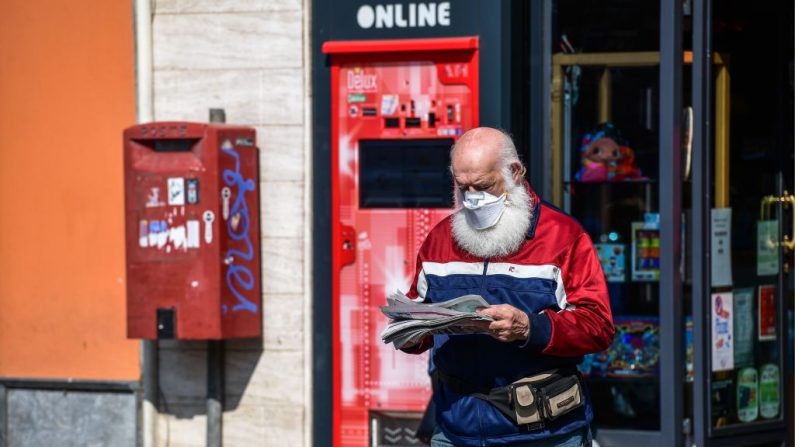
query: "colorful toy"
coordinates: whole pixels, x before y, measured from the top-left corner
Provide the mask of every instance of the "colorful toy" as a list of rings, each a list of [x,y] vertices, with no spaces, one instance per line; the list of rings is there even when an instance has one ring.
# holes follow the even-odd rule
[[[614,320],[616,331],[613,344],[609,349],[614,352],[613,360],[609,366],[608,375],[616,377],[629,376],[658,376],[659,344],[659,328],[657,320],[650,317],[637,319],[617,317]]]
[[[612,345],[603,352],[586,355],[579,368],[583,375],[594,378],[603,377],[653,377],[659,375],[659,327],[658,320],[652,317],[615,317],[614,322],[616,330]]]
[[[634,160],[634,152],[627,144],[616,127],[610,122],[599,125],[595,131],[583,136],[581,144],[581,167],[575,176],[576,180],[582,182],[603,182],[647,179],[641,173]]]

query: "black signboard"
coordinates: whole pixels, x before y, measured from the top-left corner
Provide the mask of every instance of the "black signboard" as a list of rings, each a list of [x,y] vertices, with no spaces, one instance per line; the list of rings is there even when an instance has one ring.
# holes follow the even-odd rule
[[[334,0],[329,11],[328,23],[331,25],[327,36],[332,40],[393,39],[463,36],[479,34],[479,25],[484,24],[477,18],[482,18],[481,9],[486,7],[487,1],[471,0],[427,1],[383,1],[361,0]]]

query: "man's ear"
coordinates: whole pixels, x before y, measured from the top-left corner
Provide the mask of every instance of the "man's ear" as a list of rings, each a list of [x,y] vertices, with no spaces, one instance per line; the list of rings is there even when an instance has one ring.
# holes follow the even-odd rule
[[[519,184],[526,171],[523,165],[519,162],[514,162],[511,167],[512,175],[515,184]]]

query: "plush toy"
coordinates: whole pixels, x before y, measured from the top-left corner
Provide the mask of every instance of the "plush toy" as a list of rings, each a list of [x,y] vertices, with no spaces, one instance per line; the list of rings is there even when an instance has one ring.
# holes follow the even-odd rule
[[[612,123],[603,123],[593,132],[583,136],[581,144],[581,167],[575,177],[578,182],[595,182],[637,180],[645,179],[636,165],[634,158],[634,153],[621,136],[619,132]]]

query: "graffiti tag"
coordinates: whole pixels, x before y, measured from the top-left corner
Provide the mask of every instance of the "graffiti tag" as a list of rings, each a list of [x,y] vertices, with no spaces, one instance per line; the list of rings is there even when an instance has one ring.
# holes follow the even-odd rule
[[[235,159],[235,169],[225,169],[223,173],[223,181],[231,190],[234,197],[229,212],[232,218],[226,222],[226,231],[230,239],[242,242],[245,248],[241,250],[234,248],[228,249],[224,258],[231,261],[227,263],[226,283],[232,293],[239,302],[231,307],[233,311],[248,311],[253,313],[257,312],[257,305],[245,297],[243,290],[247,292],[253,290],[255,283],[255,278],[249,266],[245,265],[245,261],[251,261],[254,256],[253,246],[249,232],[250,224],[250,217],[245,195],[246,191],[255,191],[256,183],[251,179],[245,179],[240,173],[240,156],[231,144],[222,145],[222,151]],[[238,264],[237,260],[242,260],[244,264]]]

